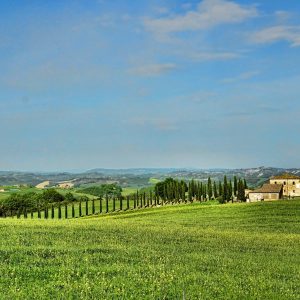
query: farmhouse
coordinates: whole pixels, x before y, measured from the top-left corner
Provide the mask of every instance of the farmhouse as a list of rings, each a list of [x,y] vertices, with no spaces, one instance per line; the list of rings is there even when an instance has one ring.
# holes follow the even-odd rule
[[[283,185],[283,196],[288,197],[288,198],[300,196],[300,176],[297,176],[293,174],[284,173],[284,174],[276,176],[273,176],[270,180],[270,184],[275,185]]]
[[[265,184],[260,188],[249,192],[249,201],[252,202],[260,201],[265,200],[277,200],[282,199],[283,193],[283,185],[277,184]]]

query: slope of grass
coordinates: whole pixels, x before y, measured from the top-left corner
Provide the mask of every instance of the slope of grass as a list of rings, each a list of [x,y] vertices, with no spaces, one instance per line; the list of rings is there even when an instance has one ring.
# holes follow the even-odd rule
[[[300,299],[300,252],[300,200],[263,203],[219,205],[209,206],[197,203],[189,205],[180,205],[127,212],[115,215],[66,220],[30,220],[4,219],[0,220],[0,274],[1,299],[184,299]]]

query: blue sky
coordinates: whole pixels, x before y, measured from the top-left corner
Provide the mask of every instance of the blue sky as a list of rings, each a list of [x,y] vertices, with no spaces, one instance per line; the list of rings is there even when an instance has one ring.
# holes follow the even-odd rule
[[[0,2],[0,123],[1,129],[0,170],[66,170],[102,167],[112,168],[135,167],[183,167],[206,168],[223,167],[230,168],[260,166],[299,167],[300,139],[300,1],[241,1],[210,0],[186,1],[156,0],[144,1],[106,0],[16,1]]]

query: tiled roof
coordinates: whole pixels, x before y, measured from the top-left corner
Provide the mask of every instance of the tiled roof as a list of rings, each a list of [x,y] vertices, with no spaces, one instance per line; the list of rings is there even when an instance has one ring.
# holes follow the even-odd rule
[[[288,173],[284,173],[280,175],[277,175],[270,178],[272,179],[300,179],[300,176],[299,176],[292,174]]]
[[[250,192],[251,193],[279,193],[281,192],[283,187],[282,185],[274,184],[265,184],[260,188]]]

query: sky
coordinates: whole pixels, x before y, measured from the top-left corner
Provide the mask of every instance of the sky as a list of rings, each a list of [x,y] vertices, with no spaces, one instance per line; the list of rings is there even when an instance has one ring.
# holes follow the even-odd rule
[[[0,170],[55,171],[98,168],[172,167],[211,168],[241,168],[261,166],[288,167],[300,167],[300,0],[281,1],[215,0],[180,1],[176,0],[56,0],[13,0],[0,2]]]

